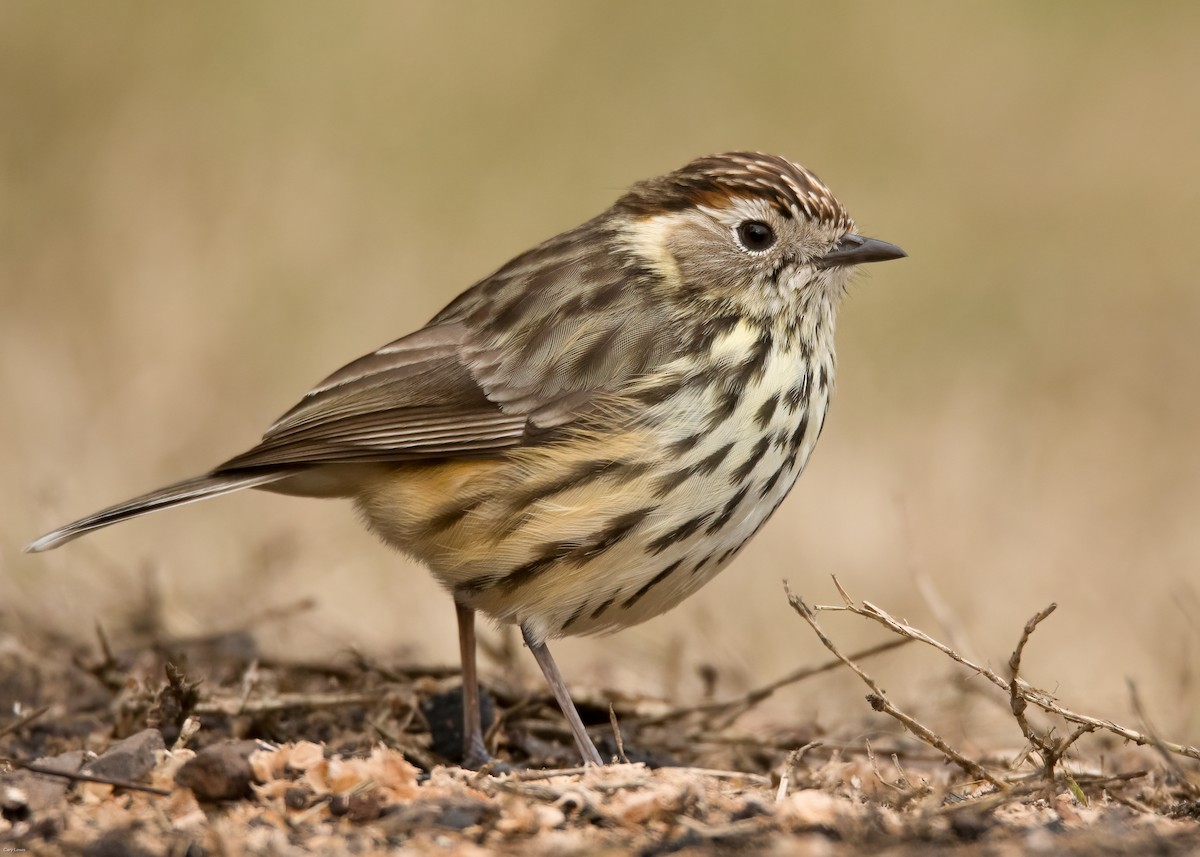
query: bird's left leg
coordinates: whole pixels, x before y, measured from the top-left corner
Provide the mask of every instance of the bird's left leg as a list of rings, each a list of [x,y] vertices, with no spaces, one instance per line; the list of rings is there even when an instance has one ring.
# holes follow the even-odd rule
[[[588,735],[563,679],[545,643],[536,639],[530,631],[527,625],[522,625],[521,630],[525,641],[538,663],[560,708],[568,723],[578,749],[584,762],[600,766],[604,763],[597,749]]]

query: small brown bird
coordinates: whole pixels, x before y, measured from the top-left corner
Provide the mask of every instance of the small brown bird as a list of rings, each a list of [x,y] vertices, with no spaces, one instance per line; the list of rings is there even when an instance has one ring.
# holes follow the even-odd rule
[[[424,562],[455,600],[464,686],[464,755],[468,766],[487,760],[479,714],[474,631],[475,611],[520,627],[569,724],[584,761],[602,765],[546,645],[547,638],[607,631],[642,622],[673,607],[713,578],[764,523],[794,484],[822,430],[834,381],[834,314],[854,265],[904,257],[894,245],[855,234],[854,222],[824,184],[806,169],[778,156],[739,152],[700,158],[669,174],[636,184],[603,214],[520,255],[457,297],[426,326],[347,365],[322,382],[270,428],[257,446],[202,475],[127,501],[55,530],[27,547],[39,552],[127,518],[248,488],[305,496],[352,498],[369,525],[386,542]]]

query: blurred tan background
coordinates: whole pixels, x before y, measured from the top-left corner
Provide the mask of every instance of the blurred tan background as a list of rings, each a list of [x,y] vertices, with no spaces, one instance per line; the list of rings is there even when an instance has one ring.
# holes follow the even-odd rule
[[[831,572],[851,591],[940,634],[948,616],[964,646],[1000,668],[1028,617],[1052,600],[1061,604],[1027,651],[1028,676],[1092,713],[1132,721],[1125,679],[1134,677],[1164,733],[1200,741],[1200,301],[1195,254],[1200,225],[1200,5],[524,3],[73,5],[0,4],[0,621],[14,629],[44,625],[88,636],[95,618],[118,629],[150,568],[162,584],[169,627],[182,635],[232,627],[266,609],[313,596],[318,610],[262,629],[271,652],[327,656],[354,644],[376,654],[450,663],[457,659],[451,605],[426,575],[361,531],[349,506],[251,493],[136,521],[38,557],[19,548],[53,525],[205,468],[246,447],[313,383],[341,364],[420,325],[455,294],[531,244],[598,213],[628,184],[708,152],[747,147],[786,154],[819,172],[867,233],[905,246],[912,258],[866,271],[841,315],[839,393],[818,453],[777,517],[719,580],[670,615],[607,639],[560,642],[556,650],[571,681],[696,698],[698,664],[715,664],[726,695],[827,656],[783,598],[781,578],[812,601],[834,602]],[[811,683],[777,703],[780,718],[862,719],[862,688],[843,674]],[[945,665],[911,650],[877,666],[897,700],[925,710],[944,686]],[[848,647],[882,638],[881,631],[832,614],[824,623]],[[1010,723],[996,737],[1020,743]]]

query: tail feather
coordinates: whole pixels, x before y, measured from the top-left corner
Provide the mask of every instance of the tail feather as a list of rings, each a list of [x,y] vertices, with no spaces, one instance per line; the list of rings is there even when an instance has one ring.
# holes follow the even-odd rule
[[[275,482],[293,475],[293,471],[276,471],[269,473],[226,475],[208,475],[194,478],[171,485],[110,507],[52,531],[28,545],[24,550],[31,553],[50,550],[85,534],[121,521],[153,512]]]

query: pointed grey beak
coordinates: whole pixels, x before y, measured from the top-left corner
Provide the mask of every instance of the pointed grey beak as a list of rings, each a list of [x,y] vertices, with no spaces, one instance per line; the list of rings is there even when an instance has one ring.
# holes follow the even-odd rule
[[[907,253],[897,246],[881,240],[847,233],[835,248],[815,262],[817,268],[830,268],[896,259],[906,257]]]

